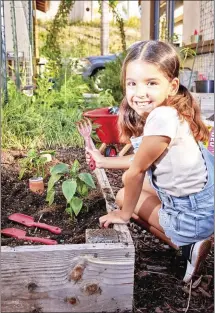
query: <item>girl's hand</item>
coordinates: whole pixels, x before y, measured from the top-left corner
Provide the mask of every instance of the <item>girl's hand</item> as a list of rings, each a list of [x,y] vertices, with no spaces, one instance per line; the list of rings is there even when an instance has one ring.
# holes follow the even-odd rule
[[[98,149],[93,149],[95,150],[90,149],[87,147],[85,148],[86,154],[86,161],[88,165],[92,157],[96,164],[97,169],[98,168],[101,168],[102,166],[103,159],[105,158],[100,152]]]
[[[108,213],[108,214],[103,216],[99,218],[100,227],[108,228],[109,225],[115,223],[125,224],[129,222],[129,219],[125,218],[125,217],[122,211],[120,210],[115,210]]]

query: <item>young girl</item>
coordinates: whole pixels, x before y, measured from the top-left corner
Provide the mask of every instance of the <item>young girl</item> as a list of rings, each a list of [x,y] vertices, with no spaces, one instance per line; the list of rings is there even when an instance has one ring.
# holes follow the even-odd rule
[[[125,92],[125,96],[121,104],[119,116],[119,123],[122,139],[131,139],[134,149],[134,156],[112,157],[105,157],[97,150],[87,150],[87,163],[92,156],[98,168],[128,169],[123,178],[125,187],[117,193],[116,202],[122,210],[115,210],[99,218],[101,227],[107,227],[112,223],[127,223],[134,213],[147,225],[156,231],[157,236],[167,241],[171,240],[172,245],[176,248],[182,247],[182,254],[187,258],[187,269],[183,280],[188,283],[199,268],[201,262],[205,259],[211,248],[211,242],[209,238],[214,232],[214,181],[213,156],[200,143],[208,138],[208,130],[201,119],[200,109],[187,89],[178,82],[179,70],[180,66],[179,59],[175,50],[170,44],[159,41],[141,41],[132,46],[125,59],[122,68],[122,81]]]

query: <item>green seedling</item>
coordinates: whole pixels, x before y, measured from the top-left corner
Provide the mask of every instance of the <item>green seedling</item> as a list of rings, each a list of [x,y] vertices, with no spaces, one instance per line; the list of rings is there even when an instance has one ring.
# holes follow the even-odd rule
[[[72,218],[78,215],[83,207],[83,198],[87,196],[90,188],[96,188],[91,173],[79,173],[80,168],[80,164],[76,159],[70,169],[68,164],[62,163],[57,164],[49,170],[51,175],[48,183],[48,187],[46,200],[50,205],[54,202],[56,183],[61,184],[62,192],[66,200],[66,211]]]
[[[55,152],[54,150],[49,150],[41,152],[38,151],[34,149],[32,149],[28,151],[27,155],[23,160],[22,158],[19,162],[21,168],[19,174],[19,179],[21,180],[26,172],[31,173],[32,173],[37,177],[45,177],[45,165],[48,161],[47,157],[45,155],[49,154],[54,156]]]

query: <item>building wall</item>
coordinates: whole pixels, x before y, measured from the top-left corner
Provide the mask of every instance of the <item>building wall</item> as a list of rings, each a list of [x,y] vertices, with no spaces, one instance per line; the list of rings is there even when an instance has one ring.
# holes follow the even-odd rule
[[[203,41],[214,40],[214,5],[213,1],[209,0],[199,1],[187,1],[187,0],[183,2],[183,34],[182,41],[185,45],[189,45],[191,42],[191,35],[193,35],[195,30],[202,35]],[[212,41],[211,42],[211,51],[208,53],[196,56],[195,60],[194,65],[194,70],[198,71],[201,74],[205,75],[207,79],[214,79],[214,53],[212,50]],[[150,40],[150,20],[151,19],[150,12],[150,1],[141,1],[141,9],[142,13],[141,18],[141,40]],[[192,68],[193,63],[194,59],[191,59],[186,62],[186,66]]]
[[[22,1],[14,1],[15,5],[16,21],[16,31],[17,35],[18,51],[20,52],[24,52],[24,56],[28,56],[29,54],[29,41],[28,30],[25,16],[22,4]],[[6,48],[7,52],[11,52],[14,50],[13,47],[13,39],[11,22],[10,1],[4,1],[5,15],[5,28],[6,44]]]
[[[80,1],[76,1],[71,11],[70,16],[70,20],[74,22],[77,21],[92,21],[100,18],[99,7],[98,1],[92,0],[84,0],[86,1],[78,0]],[[128,19],[131,17],[135,16],[140,18],[140,13],[138,4],[138,0],[134,0],[130,1],[129,0],[125,1],[119,1],[117,8],[121,15],[124,19]],[[60,2],[61,1],[50,1],[50,6],[49,10],[45,13],[42,12],[37,10],[36,14],[38,19],[47,20],[53,19],[53,18],[57,12]],[[111,12],[110,14],[110,21],[113,18]]]
[[[204,0],[206,1],[201,1],[200,6],[200,34],[202,34],[203,40],[203,42],[206,41],[215,39],[214,38],[214,5],[213,1],[208,1]],[[214,79],[214,52],[212,52],[212,41],[211,40],[210,44],[211,49],[209,49],[209,53],[198,55],[196,57],[194,68],[196,70],[200,73],[198,74],[202,74],[208,79]]]
[[[183,38],[182,40],[184,44],[190,44],[191,41],[190,36],[194,34],[195,28],[199,33],[200,29],[200,3],[203,1],[184,1],[183,7],[184,5],[183,14]]]
[[[88,22],[86,21],[91,21],[92,17],[93,10],[92,9],[92,1],[76,1],[70,13],[70,15],[69,17],[72,22],[79,21],[83,21]]]
[[[150,17],[151,6],[150,1],[141,1],[141,40],[147,40],[151,39],[150,36],[150,25],[151,15]]]

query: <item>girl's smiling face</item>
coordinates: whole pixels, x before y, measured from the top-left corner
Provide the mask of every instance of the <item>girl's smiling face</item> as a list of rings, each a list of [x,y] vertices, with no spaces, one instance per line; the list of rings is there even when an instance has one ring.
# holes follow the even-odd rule
[[[170,94],[171,95],[176,94],[178,88],[179,82],[178,78],[175,78],[170,82],[162,72],[156,66],[151,63],[148,63],[141,60],[135,60],[128,63],[126,71],[126,95],[128,103],[131,108],[135,110],[138,115],[143,116],[145,112],[150,112],[159,105],[164,104]]]

